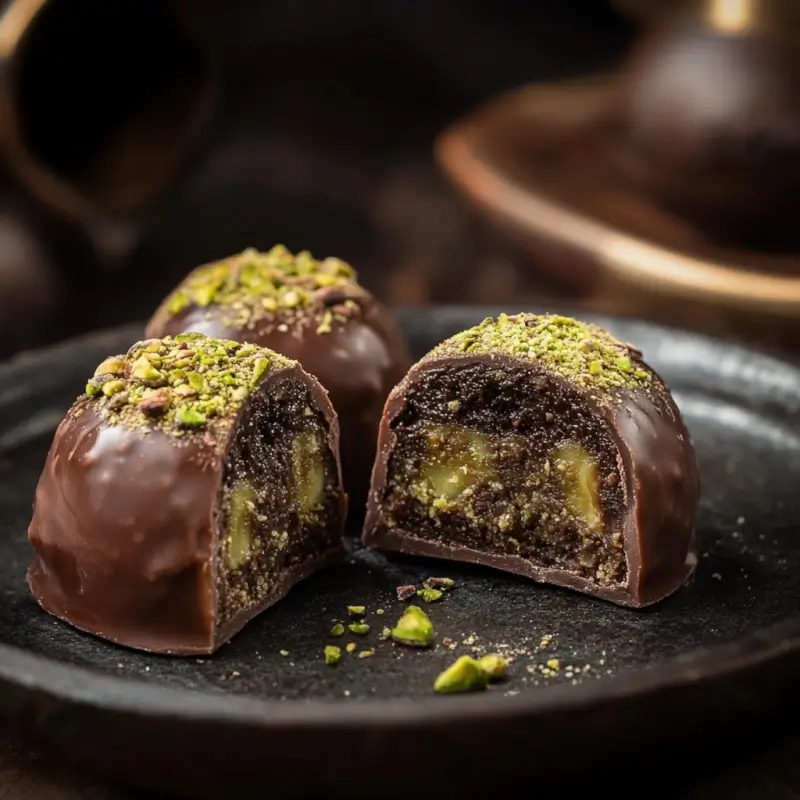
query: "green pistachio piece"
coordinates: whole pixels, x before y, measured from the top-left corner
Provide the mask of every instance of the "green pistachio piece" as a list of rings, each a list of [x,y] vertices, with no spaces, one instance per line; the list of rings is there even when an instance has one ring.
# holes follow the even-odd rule
[[[417,595],[421,597],[426,602],[434,602],[438,601],[443,597],[443,593],[441,590],[432,588],[425,588],[417,590]]]
[[[345,631],[344,625],[340,623],[335,623],[331,629],[330,634],[335,637],[338,637],[343,635]]]
[[[229,504],[229,511],[227,561],[228,567],[233,570],[240,568],[249,558],[251,550],[252,528],[252,515],[255,508],[255,493],[251,485],[244,480],[235,485],[230,495]]]
[[[603,514],[599,496],[599,485],[597,463],[594,457],[581,445],[573,441],[569,441],[557,449],[553,454],[553,459],[561,476],[566,506],[571,514],[585,523],[589,530],[598,531],[603,530]]]
[[[95,377],[102,375],[120,375],[124,374],[125,368],[125,364],[119,357],[112,357],[104,360],[96,369],[94,373]]]
[[[198,393],[207,392],[208,390],[208,386],[203,376],[196,372],[192,371],[185,374],[190,387]]]
[[[334,665],[338,664],[341,658],[341,648],[327,644],[324,649],[324,660],[326,665]]]
[[[179,291],[174,293],[168,304],[168,312],[172,315],[176,315],[189,306],[190,301],[187,295],[183,291]]]
[[[125,382],[122,380],[112,380],[102,384],[102,391],[105,396],[109,397],[121,391],[125,388]]]
[[[324,504],[326,481],[324,461],[320,451],[320,443],[317,436],[311,432],[306,432],[296,436],[292,443],[292,471],[295,484],[299,508],[302,513],[312,512],[318,509]]]
[[[201,427],[205,425],[207,421],[206,416],[194,408],[186,406],[177,409],[176,414],[176,421],[182,426],[190,428]]]
[[[504,674],[508,666],[508,661],[498,654],[487,654],[477,659],[478,666],[488,675],[490,680],[495,680],[501,678]]]
[[[438,676],[434,684],[434,690],[439,693],[448,693],[467,692],[485,689],[489,682],[489,676],[479,665],[477,661],[468,655],[464,655],[459,658]]]
[[[133,377],[144,383],[151,383],[159,381],[163,379],[163,374],[155,368],[149,359],[145,355],[141,355],[133,364],[131,369],[131,373]]]
[[[351,605],[347,607],[348,613],[350,616],[359,617],[363,617],[366,612],[365,606],[361,605]]]
[[[194,299],[196,304],[202,307],[207,307],[212,303],[217,293],[222,286],[224,282],[219,282],[215,283],[209,283],[195,289],[194,294]]]
[[[85,392],[88,397],[95,397],[102,392],[102,385],[90,381],[86,383]]]
[[[428,616],[421,608],[411,605],[405,611],[391,631],[391,636],[394,641],[400,644],[416,647],[428,647],[434,642],[436,634],[432,623]]]
[[[352,623],[348,625],[348,629],[353,633],[359,635],[366,635],[370,628],[369,624],[365,623]]]
[[[255,358],[253,374],[251,381],[251,385],[255,385],[266,372],[268,370],[270,363],[269,359],[264,357]]]

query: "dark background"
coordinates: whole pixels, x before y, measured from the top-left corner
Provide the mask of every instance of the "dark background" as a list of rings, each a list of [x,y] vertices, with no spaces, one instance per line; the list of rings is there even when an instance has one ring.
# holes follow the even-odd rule
[[[616,63],[636,32],[608,3],[573,0],[405,0],[394,4],[361,0],[229,0],[223,3],[204,0],[186,4],[188,22],[220,90],[213,116],[187,151],[179,169],[142,207],[89,224],[68,218],[18,179],[7,179],[0,223],[0,357],[90,329],[147,317],[160,298],[195,265],[249,247],[268,248],[276,243],[352,260],[366,285],[387,301],[401,304],[518,300],[526,269],[474,219],[441,176],[431,156],[434,139],[445,126],[498,93],[526,83],[591,73]],[[21,87],[14,112],[27,128],[29,146],[50,165],[72,178],[97,155],[108,130],[176,54],[175,43],[152,23],[165,5],[158,0],[51,0],[46,22],[27,44],[15,76]]]

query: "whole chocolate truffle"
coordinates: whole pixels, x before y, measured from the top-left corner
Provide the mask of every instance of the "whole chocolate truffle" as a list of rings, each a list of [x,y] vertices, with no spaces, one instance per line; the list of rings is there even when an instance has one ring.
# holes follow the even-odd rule
[[[211,653],[261,611],[281,599],[296,582],[343,554],[342,532],[347,505],[341,485],[336,416],[322,386],[296,362],[252,345],[187,334],[136,343],[127,353],[104,360],[58,428],[37,488],[29,538],[37,554],[27,576],[33,596],[46,611],[85,631],[126,646],[177,655]]]
[[[691,439],[667,387],[642,360],[640,353],[599,328],[564,317],[527,314],[488,320],[443,342],[420,361],[390,395],[382,421],[363,537],[368,547],[483,564],[634,607],[650,605],[673,592],[688,578],[696,561],[691,544],[699,492],[698,473]]]
[[[250,249],[238,255],[197,268],[165,299],[147,326],[147,335],[156,337],[193,331],[268,347],[298,361],[326,387],[338,415],[341,433],[341,453],[345,486],[350,496],[350,507],[362,511],[366,496],[380,418],[388,392],[403,376],[411,364],[402,333],[390,312],[357,282],[357,275],[349,265],[334,257],[316,261],[307,251],[294,255],[281,245],[264,254]]]

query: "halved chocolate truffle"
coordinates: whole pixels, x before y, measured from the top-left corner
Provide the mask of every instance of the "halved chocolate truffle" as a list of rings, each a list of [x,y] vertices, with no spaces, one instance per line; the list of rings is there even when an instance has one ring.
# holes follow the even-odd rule
[[[339,417],[344,480],[353,508],[361,512],[365,503],[381,414],[389,392],[411,366],[403,335],[392,314],[358,283],[354,269],[337,258],[315,259],[307,251],[294,255],[281,245],[264,254],[251,249],[221,261],[196,268],[163,302],[149,323],[146,335],[156,337],[194,331],[267,347],[298,361],[326,387]]]
[[[58,428],[37,488],[29,538],[37,554],[27,576],[33,596],[44,609],[80,629],[132,648],[180,655],[213,652],[257,614],[283,597],[296,582],[343,555],[342,533],[347,502],[341,486],[337,420],[324,388],[295,362],[264,348],[193,334],[137,342],[127,353],[104,360]]]
[[[642,360],[641,353],[593,325],[558,316],[520,315],[491,319],[442,343],[415,365],[389,397],[381,425],[363,539],[368,547],[483,564],[576,590],[628,606],[641,607],[659,601],[679,588],[694,568],[693,531],[699,493],[699,479],[692,441],[667,386]]]

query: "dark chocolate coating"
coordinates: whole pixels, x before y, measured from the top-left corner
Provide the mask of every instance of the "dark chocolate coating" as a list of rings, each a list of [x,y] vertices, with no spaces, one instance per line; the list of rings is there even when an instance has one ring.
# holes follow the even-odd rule
[[[642,607],[658,602],[678,589],[688,578],[697,562],[693,547],[694,522],[699,498],[699,478],[693,444],[679,411],[667,389],[650,391],[616,390],[622,403],[600,403],[551,373],[546,374],[569,391],[578,392],[580,400],[605,423],[619,452],[628,498],[623,527],[627,577],[624,586],[602,586],[566,570],[540,567],[519,556],[495,554],[459,546],[448,546],[416,537],[412,531],[385,525],[381,503],[387,486],[388,468],[397,439],[392,424],[404,409],[405,395],[424,370],[483,362],[494,368],[529,368],[533,373],[545,371],[540,365],[499,355],[491,356],[468,355],[427,358],[415,366],[389,396],[381,423],[362,541],[368,547],[479,564],[526,576],[538,582],[562,586],[625,606]]]
[[[27,576],[33,597],[46,611],[89,633],[135,649],[181,655],[211,653],[243,627],[254,616],[283,597],[299,580],[343,555],[341,535],[347,503],[342,493],[339,529],[330,531],[330,548],[319,557],[301,562],[282,573],[274,589],[262,605],[233,617],[224,627],[217,624],[217,546],[219,532],[215,521],[226,454],[238,428],[235,421],[225,441],[216,441],[211,433],[174,438],[161,430],[148,431],[108,424],[85,397],[75,404],[57,429],[36,492],[29,539],[37,554]],[[325,392],[312,377],[296,367],[290,369],[309,389],[328,426],[328,443],[340,479],[337,419]],[[273,371],[250,396],[267,389],[275,378],[288,372],[285,368]],[[245,413],[249,399],[238,413]]]
[[[198,332],[213,337],[247,342],[270,349],[298,361],[327,388],[338,417],[341,436],[341,457],[345,488],[350,498],[350,507],[360,513],[365,504],[381,415],[388,394],[410,367],[411,362],[402,331],[390,311],[365,291],[360,289],[347,297],[358,302],[359,313],[325,334],[316,333],[316,324],[303,325],[281,331],[273,318],[262,318],[246,328],[233,327],[227,323],[225,310],[217,306],[203,307],[192,305],[172,316],[163,308],[156,312],[147,327],[146,336],[158,338],[189,332]]]

